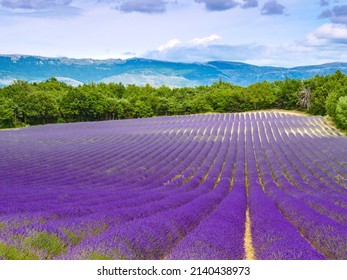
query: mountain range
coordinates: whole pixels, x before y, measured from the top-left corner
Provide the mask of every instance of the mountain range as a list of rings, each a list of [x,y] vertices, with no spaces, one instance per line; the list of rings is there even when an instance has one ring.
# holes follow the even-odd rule
[[[113,82],[117,83],[142,85],[149,84],[153,86],[166,85],[172,87],[185,87],[203,85],[209,85],[220,80],[243,86],[247,86],[256,82],[282,80],[286,78],[303,79],[307,79],[316,75],[324,75],[331,74],[339,70],[347,75],[347,63],[338,62],[319,65],[302,66],[290,68],[266,66],[257,66],[238,62],[214,61],[203,63],[184,63],[163,61],[138,58],[133,58],[124,60],[118,59],[109,59],[105,60],[60,58],[20,55],[0,55],[0,87],[6,86],[17,80],[22,80],[30,82],[39,82],[54,77],[61,81],[73,85],[77,85],[85,83],[98,83],[103,82],[108,83]]]

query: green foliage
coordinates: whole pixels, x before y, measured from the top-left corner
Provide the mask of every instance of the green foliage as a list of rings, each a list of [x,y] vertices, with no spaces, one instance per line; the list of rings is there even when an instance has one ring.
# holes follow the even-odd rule
[[[21,123],[26,123],[26,115],[25,108],[27,100],[28,95],[32,92],[33,86],[26,82],[22,81],[15,81],[11,86],[5,87],[2,91],[2,96],[9,99],[12,99],[13,103],[12,105],[13,113],[13,122],[14,126],[21,125]]]
[[[12,245],[8,245],[1,243],[0,244],[0,259],[11,260],[35,260],[40,259],[34,254],[33,254],[26,250],[18,248],[18,247]]]
[[[344,96],[339,98],[336,106],[336,115],[335,119],[337,126],[343,129],[347,129],[347,96]]]
[[[259,110],[272,108],[275,101],[276,101],[275,88],[269,82],[265,81],[265,82],[253,84],[246,88],[246,97],[249,104],[251,104],[250,110]]]
[[[14,117],[15,113],[14,108],[15,107],[14,104],[13,100],[10,98],[6,98],[0,95],[0,128],[10,128],[15,126],[15,121]]]
[[[25,105],[26,121],[29,124],[37,124],[56,123],[59,117],[59,108],[58,103],[54,96],[48,92],[37,90],[32,91],[27,97],[27,101]]]
[[[43,250],[46,254],[46,259],[50,258],[59,254],[65,249],[67,245],[57,236],[56,235],[45,232],[38,232],[31,236],[25,238],[23,244],[24,242],[25,247],[30,248],[34,248]]]
[[[38,83],[31,84],[23,81],[17,81],[7,87],[0,89],[0,128],[7,128],[20,126],[62,122],[73,122],[117,119],[140,118],[156,116],[177,115],[212,112],[240,112],[253,110],[278,109],[302,110],[312,114],[320,115],[329,114],[335,122],[336,120],[337,105],[340,97],[347,96],[347,76],[338,70],[334,75],[318,76],[303,81],[292,79],[270,83],[266,81],[243,87],[220,81],[208,86],[204,86],[181,88],[171,88],[164,86],[156,88],[149,85],[142,86],[130,85],[125,86],[121,83],[99,84],[92,83],[74,87],[58,81],[54,78]],[[340,104],[339,111],[344,106]]]
[[[276,95],[275,93],[276,98],[275,103],[277,108],[279,108],[289,110],[298,109],[298,105],[299,99],[297,94],[300,90],[302,83],[301,81],[293,79],[286,78],[284,81],[278,81],[274,82],[275,89]]]
[[[329,94],[326,101],[325,106],[327,115],[328,115],[334,119],[336,118],[336,109],[339,98],[342,96],[339,91],[334,91],[330,93]]]
[[[90,260],[112,260],[112,258],[106,255],[98,253],[97,251],[93,251],[88,258]]]
[[[340,71],[338,71],[333,75],[332,75],[328,84],[329,86],[329,91],[328,98],[327,96],[325,107],[326,105],[326,113],[334,119],[336,118],[336,109],[338,101],[340,97],[347,96],[347,76],[343,75]]]
[[[82,237],[79,236],[74,232],[69,229],[65,228],[67,229],[64,229],[64,233],[65,233],[69,240],[73,245],[73,246],[77,245],[77,243],[81,241]]]
[[[18,245],[8,245],[0,242],[0,259],[15,260],[23,260],[46,259],[50,259],[55,256],[59,255],[67,246],[67,244],[57,236],[44,231],[42,232],[36,232],[32,233],[32,235],[18,239]]]

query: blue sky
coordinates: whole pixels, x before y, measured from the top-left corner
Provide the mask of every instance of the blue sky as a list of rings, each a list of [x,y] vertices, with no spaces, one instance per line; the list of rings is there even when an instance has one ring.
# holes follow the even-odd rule
[[[182,62],[202,62],[216,60],[238,61],[260,65],[268,65],[289,67],[338,61],[347,62],[347,0],[186,0],[20,0],[0,0],[0,54],[22,54],[58,57],[87,58],[99,58],[97,59],[139,57]]]

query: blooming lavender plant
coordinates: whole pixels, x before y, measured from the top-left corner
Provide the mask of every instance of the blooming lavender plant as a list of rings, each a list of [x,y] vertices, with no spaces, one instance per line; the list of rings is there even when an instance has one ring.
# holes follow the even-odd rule
[[[347,144],[346,137],[334,133],[320,118],[273,112],[253,112],[238,114],[208,114],[99,122],[48,125],[0,131],[0,259],[238,259],[251,258],[249,252],[254,250],[253,259],[346,259],[347,229],[346,211],[347,207]]]

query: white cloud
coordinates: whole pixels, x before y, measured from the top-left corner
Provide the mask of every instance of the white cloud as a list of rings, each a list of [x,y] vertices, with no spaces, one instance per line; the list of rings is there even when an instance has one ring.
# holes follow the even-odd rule
[[[223,42],[223,38],[216,34],[205,37],[183,41],[176,39],[171,40],[157,48],[142,55],[146,58],[171,61],[190,62],[202,62],[218,60],[231,61],[237,61],[260,65],[284,66],[291,67],[304,65],[325,63],[335,61],[345,61],[347,56],[341,43],[341,47],[332,46],[330,40],[340,41],[345,39],[347,35],[346,27],[329,24],[318,29],[313,33],[309,34],[306,40],[301,41],[276,44],[228,44]]]
[[[2,0],[4,1],[0,1],[1,6],[12,9],[39,9],[37,10],[50,8],[52,7],[63,6],[69,5],[73,1],[71,0]]]
[[[204,61],[211,60],[215,59],[219,57],[221,52],[226,52],[225,48],[228,48],[228,46],[222,43],[222,38],[217,34],[213,34],[207,37],[195,38],[190,40],[184,41],[177,39],[173,39],[160,46],[155,50],[147,52],[142,56],[149,58],[163,60],[175,60],[188,62],[197,61]]]
[[[155,58],[155,57],[159,59],[161,57],[169,55],[171,52],[171,55],[177,51],[180,53],[185,49],[192,49],[190,50],[196,49],[207,48],[212,45],[220,45],[222,39],[219,35],[215,34],[211,35],[206,37],[199,38],[195,38],[191,40],[187,41],[182,41],[178,39],[174,39],[170,40],[162,45],[160,45],[157,49],[146,54],[148,56]]]
[[[233,0],[193,0],[197,3],[201,3],[204,4],[206,9],[209,11],[223,11],[235,8],[236,7],[240,4],[239,3]]]
[[[187,41],[182,41],[178,39],[174,39],[170,40],[166,43],[158,47],[157,50],[159,52],[165,52],[170,50],[171,49],[183,48],[196,47],[204,47],[217,44],[220,44],[222,39],[219,35],[215,34],[205,37],[199,38],[195,38],[191,40]]]
[[[343,24],[339,24],[327,23],[318,28],[313,32],[308,34],[306,40],[307,38],[307,43],[310,45],[324,45],[329,43],[342,44],[347,44],[347,26]]]
[[[132,12],[149,13],[147,14],[158,13],[163,13],[167,10],[166,9],[167,2],[162,0],[128,0],[121,4],[118,8],[119,10],[127,13]]]
[[[81,9],[74,6],[75,2],[71,0],[4,0],[2,1],[0,0],[0,14],[6,17],[17,16],[29,17],[44,18],[55,18],[59,17],[64,18],[80,15]]]
[[[196,38],[188,42],[188,45],[197,46],[207,46],[213,44],[218,44],[221,40],[222,39],[219,35],[215,34],[213,34],[207,37],[200,38]]]
[[[278,1],[267,1],[264,5],[261,11],[262,14],[265,15],[280,15],[284,14],[285,11],[285,7],[277,2]]]
[[[177,39],[173,39],[164,44],[160,46],[159,46],[157,50],[160,52],[162,52],[168,49],[173,48],[181,44],[183,42]]]
[[[254,44],[232,45],[223,43],[222,37],[217,34],[212,34],[212,35],[205,37],[190,39],[192,40],[183,41],[176,39],[169,40],[168,42],[160,46],[156,49],[148,52],[142,55],[144,57],[153,59],[174,61],[189,62],[199,62],[215,60],[243,60],[260,52],[263,47]]]

